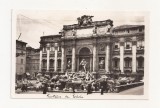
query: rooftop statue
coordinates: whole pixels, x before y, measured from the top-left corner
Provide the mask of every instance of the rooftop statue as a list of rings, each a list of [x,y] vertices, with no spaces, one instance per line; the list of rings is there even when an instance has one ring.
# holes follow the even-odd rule
[[[92,17],[95,17],[93,16],[84,15],[82,16],[77,18],[78,22],[78,25],[81,26],[91,25],[92,23]]]

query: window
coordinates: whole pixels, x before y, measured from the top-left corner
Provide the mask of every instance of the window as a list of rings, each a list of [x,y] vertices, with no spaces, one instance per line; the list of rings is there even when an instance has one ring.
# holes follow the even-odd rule
[[[142,28],[141,29],[140,27],[139,32],[142,32]]]
[[[126,49],[130,49],[130,45],[126,45]]]
[[[54,60],[50,60],[50,67],[54,67]]]
[[[118,58],[114,58],[113,61],[113,67],[115,68],[119,68],[119,59]]]
[[[140,49],[144,49],[144,41],[138,41],[137,44],[137,48]]]
[[[114,45],[114,49],[116,50],[119,49],[119,43],[117,41]]]
[[[131,58],[125,58],[125,67],[131,67]]]
[[[115,49],[118,49],[118,45],[115,45]]]
[[[139,68],[143,68],[144,66],[144,59],[145,58],[142,57],[138,58],[138,66]]]
[[[114,65],[117,69],[118,66],[118,60],[115,60]]]
[[[61,60],[59,58],[58,63],[58,68],[61,68]]]
[[[127,50],[131,50],[132,43],[130,42],[125,42],[125,49]]]
[[[21,59],[21,64],[23,64],[23,59]]]
[[[43,60],[43,62],[42,63],[44,69],[47,65],[46,62],[46,60]]]

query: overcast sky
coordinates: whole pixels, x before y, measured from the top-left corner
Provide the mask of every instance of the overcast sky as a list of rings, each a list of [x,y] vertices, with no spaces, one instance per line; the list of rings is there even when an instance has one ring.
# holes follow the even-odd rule
[[[143,13],[131,12],[115,12],[97,11],[43,11],[34,11],[32,10],[28,11],[22,10],[16,12],[17,18],[17,22],[16,26],[17,30],[16,35],[16,39],[18,39],[20,32],[21,34],[21,36],[19,40],[21,40],[28,43],[27,46],[29,45],[30,46],[34,48],[39,48],[40,44],[39,45],[40,38],[41,36],[46,35],[51,35],[58,34],[59,32],[63,27],[63,25],[66,25],[77,24],[77,18],[83,15],[90,15],[94,16],[92,20],[94,21],[98,21],[110,19],[113,20],[114,27],[121,25],[125,25],[127,24],[132,25],[130,24],[135,25],[140,24],[140,25],[144,24],[144,17]]]

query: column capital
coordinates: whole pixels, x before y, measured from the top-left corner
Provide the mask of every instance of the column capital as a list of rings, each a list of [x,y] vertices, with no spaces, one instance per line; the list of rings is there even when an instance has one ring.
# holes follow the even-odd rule
[[[50,47],[47,47],[47,50],[50,50]]]
[[[95,39],[94,38],[92,42],[93,46],[96,46],[97,44],[97,40]]]
[[[54,47],[56,51],[58,48],[58,43],[54,43]]]
[[[61,45],[61,48],[65,48],[65,45]]]
[[[76,43],[75,40],[76,39],[72,40],[71,46],[75,46]]]
[[[51,46],[50,45],[48,42],[46,46],[47,48]]]
[[[92,42],[93,46],[97,46],[97,43],[93,43]]]
[[[62,41],[61,43],[61,47],[64,48],[65,46],[64,42]]]

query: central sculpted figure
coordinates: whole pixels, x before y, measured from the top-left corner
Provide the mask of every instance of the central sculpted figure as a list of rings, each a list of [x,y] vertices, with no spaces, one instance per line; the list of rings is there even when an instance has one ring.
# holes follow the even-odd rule
[[[83,68],[84,72],[86,72],[86,67],[87,63],[85,59],[81,59],[83,60],[80,62],[81,67]]]

